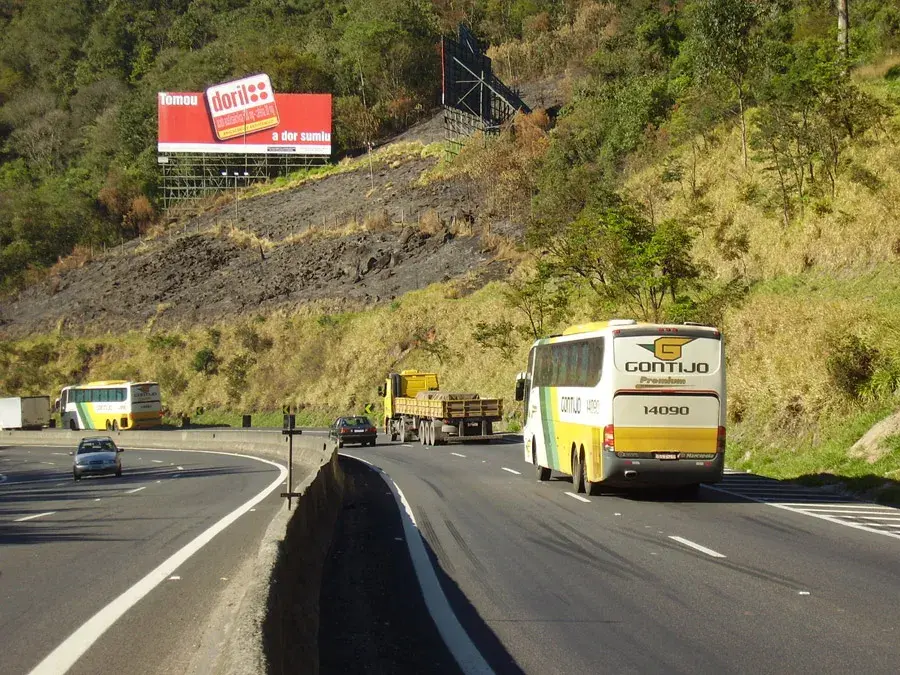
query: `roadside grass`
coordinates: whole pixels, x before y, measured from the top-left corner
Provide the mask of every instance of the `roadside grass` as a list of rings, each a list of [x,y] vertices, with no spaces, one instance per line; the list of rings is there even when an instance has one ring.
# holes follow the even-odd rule
[[[882,503],[900,504],[900,437],[894,436],[884,440],[888,450],[875,461],[850,456],[847,450],[875,424],[895,409],[900,400],[895,400],[893,406],[884,404],[870,410],[860,410],[844,417],[822,421],[817,442],[810,438],[802,439],[792,446],[760,444],[745,428],[738,433],[738,438],[728,443],[726,460],[729,467],[748,470],[778,479],[787,480],[810,486],[831,486],[840,491],[860,495]]]

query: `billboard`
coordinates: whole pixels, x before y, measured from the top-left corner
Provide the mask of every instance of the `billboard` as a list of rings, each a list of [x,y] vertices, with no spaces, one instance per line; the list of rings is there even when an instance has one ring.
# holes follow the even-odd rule
[[[176,152],[206,153],[331,155],[332,99],[331,94],[275,94],[266,75],[258,75],[211,87],[205,92],[159,92],[158,97],[158,149],[159,153]]]

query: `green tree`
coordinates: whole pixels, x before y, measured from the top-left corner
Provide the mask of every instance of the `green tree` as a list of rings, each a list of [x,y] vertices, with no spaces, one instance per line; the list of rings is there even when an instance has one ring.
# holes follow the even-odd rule
[[[761,46],[756,34],[760,24],[760,4],[751,0],[698,0],[693,6],[693,19],[690,46],[697,75],[704,81],[720,76],[726,78],[733,86],[738,103],[742,137],[742,155],[745,168],[747,165],[747,131],[745,115],[749,82],[752,71],[758,64],[761,54]]]

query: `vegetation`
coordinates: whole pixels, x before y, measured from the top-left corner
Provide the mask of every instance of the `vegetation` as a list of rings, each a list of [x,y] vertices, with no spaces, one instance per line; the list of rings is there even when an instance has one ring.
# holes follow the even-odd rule
[[[888,55],[900,45],[900,10],[877,0],[852,1],[849,53],[839,47],[833,3],[816,0],[558,1],[473,2],[376,0],[264,3],[194,0],[147,11],[73,4],[53,24],[59,35],[0,54],[0,86],[6,155],[0,171],[0,273],[7,286],[17,282],[28,265],[46,265],[74,245],[129,235],[151,219],[154,201],[152,103],[157,88],[196,88],[225,77],[266,69],[279,89],[332,88],[340,147],[354,149],[409,123],[434,100],[436,39],[465,19],[487,40],[500,76],[513,80],[556,75],[568,96],[563,108],[519,117],[497,136],[473,138],[453,162],[440,162],[422,181],[466,177],[485,195],[479,217],[520,223],[525,233],[524,264],[511,279],[463,297],[453,281],[363,312],[310,307],[256,321],[165,334],[135,332],[120,338],[41,337],[0,348],[0,378],[8,389],[45,390],[73,378],[139,375],[163,382],[171,412],[301,409],[311,417],[364,407],[384,373],[399,366],[438,369],[448,385],[511,399],[513,374],[523,366],[530,341],[570,322],[625,314],[651,320],[698,321],[722,325],[728,342],[730,463],[783,476],[841,475],[873,488],[900,470],[895,438],[878,458],[850,457],[845,450],[869,424],[900,404],[900,328],[895,309],[900,298],[897,139],[900,59]],[[3,13],[7,34],[20,35],[52,6],[38,1]],[[58,140],[58,129],[71,129],[76,142]]]

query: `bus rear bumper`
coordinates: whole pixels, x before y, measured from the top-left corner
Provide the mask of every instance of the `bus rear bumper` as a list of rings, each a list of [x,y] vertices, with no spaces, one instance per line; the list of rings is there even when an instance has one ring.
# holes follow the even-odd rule
[[[700,483],[715,483],[722,480],[724,469],[724,453],[719,453],[712,459],[696,459],[682,458],[671,460],[657,459],[650,454],[646,457],[636,458],[623,458],[611,453],[603,453],[602,483],[613,487],[664,486],[690,485]]]

